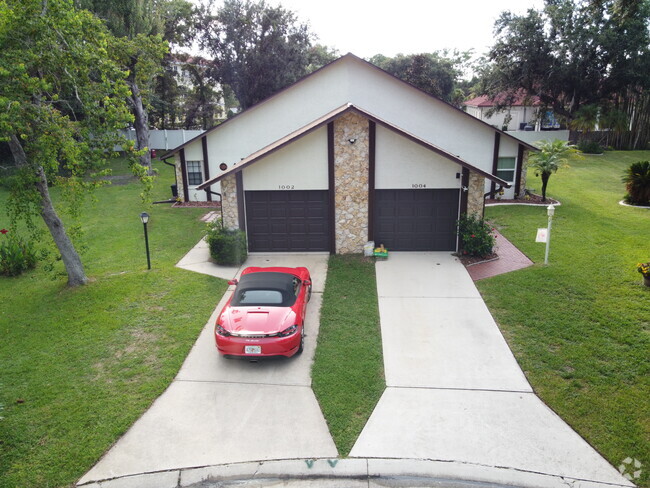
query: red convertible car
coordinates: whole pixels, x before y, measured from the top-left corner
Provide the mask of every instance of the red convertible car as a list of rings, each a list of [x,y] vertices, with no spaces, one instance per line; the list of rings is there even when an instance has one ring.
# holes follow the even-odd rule
[[[306,306],[311,296],[312,285],[308,269],[303,267],[294,268],[276,267],[249,267],[243,271],[239,280],[232,280],[228,283],[237,287],[219,315],[215,327],[215,338],[218,352],[227,357],[246,357],[291,356],[301,353],[304,347],[304,325]]]

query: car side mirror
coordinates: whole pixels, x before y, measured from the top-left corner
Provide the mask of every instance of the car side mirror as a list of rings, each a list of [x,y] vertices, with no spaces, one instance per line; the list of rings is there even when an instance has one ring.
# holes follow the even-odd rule
[[[305,280],[304,283],[304,285],[308,286],[312,284],[311,280]]]
[[[228,281],[228,285],[236,285],[238,284],[238,280],[236,279],[232,279]]]

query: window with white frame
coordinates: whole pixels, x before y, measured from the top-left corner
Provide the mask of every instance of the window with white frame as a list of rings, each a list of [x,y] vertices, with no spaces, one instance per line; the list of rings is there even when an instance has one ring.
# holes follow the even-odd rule
[[[202,161],[187,161],[186,166],[188,181],[188,185],[195,186],[201,184],[203,180],[201,167],[202,165]]]
[[[498,159],[496,176],[508,182],[514,182],[515,177],[516,159],[515,157],[500,157]]]

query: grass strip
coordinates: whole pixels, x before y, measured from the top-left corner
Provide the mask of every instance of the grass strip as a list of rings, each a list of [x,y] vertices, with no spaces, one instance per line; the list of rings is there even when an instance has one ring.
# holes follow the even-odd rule
[[[381,339],[374,261],[358,255],[338,255],[330,257],[321,313],[320,329],[312,376],[314,390],[340,455],[347,456],[373,410],[385,388]]]

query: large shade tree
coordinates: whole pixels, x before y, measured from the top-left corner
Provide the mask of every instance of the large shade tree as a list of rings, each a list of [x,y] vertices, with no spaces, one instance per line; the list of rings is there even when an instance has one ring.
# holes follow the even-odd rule
[[[650,88],[650,34],[648,27],[650,16],[650,0],[546,0],[542,10],[530,9],[523,16],[504,11],[495,24],[495,42],[490,50],[482,74],[482,92],[498,97],[499,109],[507,106],[509,98],[504,94],[515,94],[522,89],[528,94],[538,96],[541,103],[569,121],[580,116],[579,111],[586,106],[600,107],[602,111],[621,108],[622,98],[638,97]],[[629,116],[635,111],[630,107]]]
[[[131,91],[128,99],[134,118],[134,127],[136,135],[136,147],[141,151],[140,164],[151,173],[152,168],[149,147],[149,112],[151,96],[155,86],[156,77],[162,72],[162,59],[169,49],[168,40],[180,42],[184,39],[185,33],[190,31],[192,23],[186,20],[187,13],[192,11],[186,0],[78,0],[80,5],[92,11],[105,22],[109,29],[120,42],[114,53],[121,65],[128,73],[127,82]]]
[[[463,66],[469,59],[469,53],[460,53],[435,52],[408,55],[400,54],[392,58],[379,54],[372,57],[370,62],[399,78],[430,94],[449,102],[455,102],[455,90],[458,86],[458,82],[463,70]]]
[[[86,173],[97,168],[112,148],[117,130],[127,124],[132,118],[124,101],[129,93],[122,71],[108,54],[113,49],[112,38],[100,21],[89,12],[75,9],[71,0],[0,0],[0,124],[0,137],[8,141],[19,172],[12,182],[8,206],[8,213],[14,226],[21,219],[27,222],[29,228],[35,229],[33,216],[41,215],[59,251],[68,276],[68,284],[74,286],[84,284],[87,280],[80,257],[50,197],[49,185],[60,184],[74,197],[87,186]],[[70,209],[77,212],[79,204],[72,198]]]
[[[270,6],[263,1],[239,0],[225,0],[224,4],[215,13],[206,8],[201,19],[201,45],[213,59],[212,74],[217,82],[230,85],[243,110],[268,97],[307,74],[315,59],[310,50],[314,36],[310,32],[307,25],[299,22],[294,13],[281,7]]]

